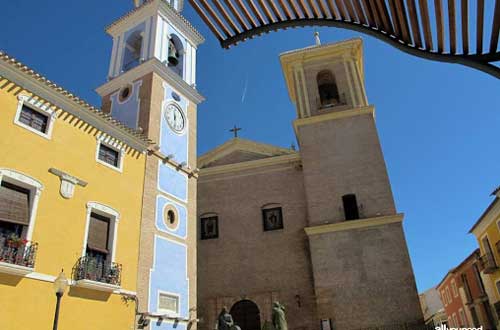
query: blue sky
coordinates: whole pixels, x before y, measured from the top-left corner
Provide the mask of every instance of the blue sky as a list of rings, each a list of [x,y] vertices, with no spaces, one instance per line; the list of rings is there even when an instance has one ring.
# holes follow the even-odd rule
[[[438,283],[449,269],[455,266],[478,246],[468,231],[492,199],[489,194],[500,182],[499,128],[500,124],[500,81],[485,74],[462,66],[432,62],[407,55],[371,37],[364,36],[366,86],[369,102],[375,105],[377,124],[398,210],[405,213],[405,230],[419,290],[424,290]],[[228,50],[221,49],[217,41],[188,4],[183,13],[207,39],[198,52],[198,89],[208,100],[199,106],[198,128],[198,149],[199,155],[231,138],[230,128],[235,124],[243,128],[241,137],[287,147],[296,142],[291,123],[295,116],[295,110],[289,99],[278,59],[280,52],[313,45],[313,28],[301,28],[271,33],[249,41]],[[54,0],[45,2],[25,0],[3,2],[0,16],[3,27],[0,31],[0,48],[97,106],[101,102],[93,89],[104,82],[108,68],[111,40],[104,32],[104,27],[132,8],[132,1],[70,1]],[[322,42],[328,43],[356,37],[361,34],[333,28],[319,28]],[[242,103],[245,83],[247,90]]]

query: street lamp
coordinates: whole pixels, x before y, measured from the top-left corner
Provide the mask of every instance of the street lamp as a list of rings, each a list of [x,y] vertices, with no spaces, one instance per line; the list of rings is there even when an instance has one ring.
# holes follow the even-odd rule
[[[58,326],[58,322],[61,296],[62,297],[63,296],[68,285],[68,281],[64,274],[63,269],[61,272],[55,280],[54,283],[54,291],[56,295],[57,300],[56,304],[56,308],[54,317],[53,330],[57,330]]]

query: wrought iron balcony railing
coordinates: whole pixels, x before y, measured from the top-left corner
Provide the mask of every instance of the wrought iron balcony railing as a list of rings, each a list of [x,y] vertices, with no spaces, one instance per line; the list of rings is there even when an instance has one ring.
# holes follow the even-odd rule
[[[30,268],[34,268],[38,244],[18,237],[0,235],[0,262],[2,262],[16,265]]]
[[[73,269],[73,277],[75,281],[84,280],[89,280],[102,283],[119,286],[121,285],[121,276],[122,268],[121,264],[116,263],[112,262],[108,262],[98,258],[85,256],[87,257],[80,257]]]
[[[498,269],[498,267],[495,261],[494,257],[491,253],[487,253],[480,257],[480,262],[482,265],[481,269],[482,268],[485,274],[489,274],[494,272],[494,271]]]

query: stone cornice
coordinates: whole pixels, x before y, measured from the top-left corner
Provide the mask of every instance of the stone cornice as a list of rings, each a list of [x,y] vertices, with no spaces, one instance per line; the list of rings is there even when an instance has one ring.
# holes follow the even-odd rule
[[[271,157],[257,160],[217,166],[201,169],[199,175],[200,179],[209,176],[228,173],[242,171],[271,166],[279,165],[294,164],[300,162],[301,158],[299,154],[297,153],[287,155]]]
[[[125,31],[149,17],[159,14],[165,17],[169,21],[196,46],[204,42],[203,36],[195,29],[193,25],[165,1],[161,0],[150,0],[144,2],[140,7],[135,8],[118,19],[106,28],[106,32],[112,36],[115,36]]]
[[[341,222],[332,224],[328,224],[315,226],[305,228],[305,231],[308,236],[349,230],[361,229],[385,225],[395,223],[401,223],[405,215],[401,213],[389,216],[383,216],[363,219],[346,221]]]
[[[271,157],[289,154],[294,154],[297,152],[290,149],[288,149],[271,145],[240,138],[234,138],[204,154],[198,158],[198,167],[202,168],[207,165],[236,151],[244,151]]]
[[[118,90],[127,84],[132,82],[153,72],[157,74],[178,92],[196,104],[199,104],[206,99],[193,87],[189,85],[179,76],[156,58],[152,58],[138,66],[114,78],[96,89],[96,92],[102,97],[109,95]]]
[[[52,82],[28,67],[2,52],[0,52],[0,77],[8,80],[49,103],[53,106],[71,114],[92,126],[98,130],[124,143],[137,151],[144,152],[152,142],[143,136],[103,113],[99,109],[92,106],[76,96]]]
[[[306,118],[296,119],[293,123],[296,134],[297,134],[299,126],[308,125],[326,121],[334,120],[351,117],[365,115],[370,115],[375,116],[375,110],[374,106],[366,106],[368,107],[356,108],[334,112],[330,112],[325,114],[312,116]]]

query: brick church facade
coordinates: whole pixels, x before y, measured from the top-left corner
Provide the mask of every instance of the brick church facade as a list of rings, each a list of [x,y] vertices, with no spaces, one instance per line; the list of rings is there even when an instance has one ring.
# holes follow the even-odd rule
[[[415,281],[402,226],[403,214],[397,212],[375,124],[374,107],[368,104],[364,83],[362,43],[358,38],[334,44],[320,45],[283,53],[280,58],[290,96],[298,112],[294,127],[300,147],[297,151],[235,138],[207,153],[197,160],[200,171],[198,185],[198,315],[202,320],[198,326],[203,330],[214,330],[218,314],[224,305],[228,307],[236,322],[244,330],[259,330],[271,319],[272,301],[278,301],[286,307],[289,330],[321,329],[326,330],[341,330],[386,327],[396,324],[418,324],[422,319]]]

